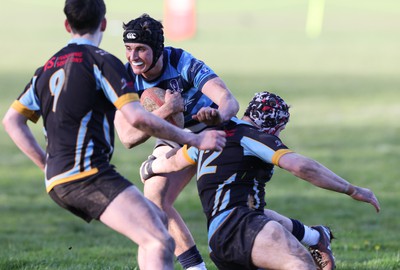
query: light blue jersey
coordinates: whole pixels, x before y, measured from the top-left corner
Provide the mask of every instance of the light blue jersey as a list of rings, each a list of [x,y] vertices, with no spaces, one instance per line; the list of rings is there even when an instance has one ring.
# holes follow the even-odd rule
[[[211,68],[210,68],[203,62],[195,58],[189,53],[179,48],[165,47],[163,54],[163,70],[161,75],[155,80],[149,81],[142,77],[134,74],[129,63],[125,65],[134,82],[135,88],[138,92],[140,96],[147,88],[156,87],[173,90],[172,91],[181,93],[184,100],[184,104],[185,128],[194,129],[193,132],[198,130],[199,123],[191,118],[194,115],[203,107],[210,107],[217,108],[217,105],[200,91],[206,82],[213,78],[218,77]]]

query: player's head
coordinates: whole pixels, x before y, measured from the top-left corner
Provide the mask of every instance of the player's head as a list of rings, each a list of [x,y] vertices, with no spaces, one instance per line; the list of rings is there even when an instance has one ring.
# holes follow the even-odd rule
[[[124,32],[123,35],[123,39],[124,43],[139,43],[148,45],[152,49],[153,53],[153,61],[151,66],[148,70],[154,67],[162,53],[164,48],[164,39],[163,26],[161,22],[151,18],[148,14],[144,14],[139,17],[123,25]]]
[[[275,132],[286,125],[290,118],[289,107],[283,99],[277,95],[269,92],[262,92],[256,93],[252,100],[250,102],[244,114],[244,115],[248,117],[259,127],[261,131],[271,134],[275,134]]]
[[[104,18],[106,13],[106,8],[105,4],[103,0],[65,0],[64,12],[72,31],[81,35],[88,33],[92,34],[98,29]]]

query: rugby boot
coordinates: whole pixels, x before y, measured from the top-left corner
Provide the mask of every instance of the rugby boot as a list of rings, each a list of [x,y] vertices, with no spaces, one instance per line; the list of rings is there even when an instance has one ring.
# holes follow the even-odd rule
[[[320,233],[320,238],[317,244],[312,246],[309,246],[309,250],[319,270],[331,270],[335,269],[335,260],[330,246],[331,242],[334,237],[329,227],[320,225],[311,227],[316,230]]]

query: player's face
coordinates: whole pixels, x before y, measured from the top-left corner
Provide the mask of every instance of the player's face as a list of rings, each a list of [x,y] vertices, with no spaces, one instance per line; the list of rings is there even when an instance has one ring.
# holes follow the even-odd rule
[[[153,58],[153,52],[150,46],[140,43],[125,43],[126,53],[126,57],[131,66],[133,71],[136,75],[143,74],[151,66]]]

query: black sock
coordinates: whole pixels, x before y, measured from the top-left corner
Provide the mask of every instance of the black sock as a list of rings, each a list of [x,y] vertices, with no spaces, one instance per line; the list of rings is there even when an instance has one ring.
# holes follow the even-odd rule
[[[304,226],[300,221],[293,219],[291,219],[293,226],[292,234],[300,241],[303,239],[305,232]]]
[[[197,265],[203,262],[202,256],[200,254],[195,244],[194,246],[177,257],[177,259],[184,269]]]

